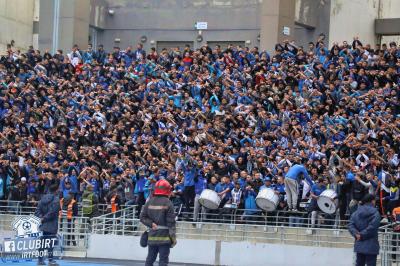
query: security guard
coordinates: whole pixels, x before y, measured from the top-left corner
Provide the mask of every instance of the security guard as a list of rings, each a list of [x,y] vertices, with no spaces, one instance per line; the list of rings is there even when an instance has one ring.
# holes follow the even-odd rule
[[[74,234],[74,222],[75,222],[74,218],[78,216],[78,206],[77,202],[74,198],[74,194],[70,191],[67,196],[68,197],[62,198],[60,200],[60,210],[59,214],[60,222],[60,231],[67,232],[66,237],[67,241],[67,245],[68,247],[71,243],[75,246],[77,245],[76,242]]]
[[[155,185],[154,195],[146,202],[140,215],[140,221],[149,228],[148,239],[148,254],[145,265],[148,266],[152,266],[156,259],[159,253],[159,265],[164,266],[168,265],[170,248],[176,245],[176,236],[175,215],[173,205],[169,198],[171,191],[171,186],[168,181],[161,179]]]

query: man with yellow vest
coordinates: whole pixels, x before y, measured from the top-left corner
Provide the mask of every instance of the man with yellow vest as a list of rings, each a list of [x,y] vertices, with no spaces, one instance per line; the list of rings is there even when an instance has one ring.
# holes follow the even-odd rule
[[[76,201],[72,192],[69,192],[67,196],[65,198],[61,198],[60,201],[60,210],[59,214],[60,222],[60,230],[61,232],[67,228],[67,235],[66,237],[67,241],[67,245],[68,247],[71,243],[72,240],[73,245],[76,246],[76,243],[75,238],[73,234],[74,228],[74,217],[78,216],[78,205]]]

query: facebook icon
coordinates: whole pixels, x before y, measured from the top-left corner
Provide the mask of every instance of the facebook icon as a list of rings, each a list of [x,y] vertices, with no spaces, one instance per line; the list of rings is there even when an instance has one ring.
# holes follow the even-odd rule
[[[15,252],[16,250],[15,242],[13,241],[6,241],[5,240],[4,245],[5,252]]]

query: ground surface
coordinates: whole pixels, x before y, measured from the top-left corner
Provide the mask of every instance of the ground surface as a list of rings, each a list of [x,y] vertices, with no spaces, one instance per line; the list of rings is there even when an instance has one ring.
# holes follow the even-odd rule
[[[138,266],[143,266],[145,262],[135,261],[110,260],[100,259],[85,259],[65,258],[67,259],[59,260],[57,261],[60,266],[77,266],[81,265],[86,266]],[[26,266],[36,266],[36,261],[25,262],[10,262],[4,263],[0,261],[0,266],[17,266],[21,265]],[[173,266],[190,266],[195,264],[173,264],[171,263],[168,265]],[[199,266],[199,263],[195,265],[198,266]],[[156,262],[155,265],[159,265]]]

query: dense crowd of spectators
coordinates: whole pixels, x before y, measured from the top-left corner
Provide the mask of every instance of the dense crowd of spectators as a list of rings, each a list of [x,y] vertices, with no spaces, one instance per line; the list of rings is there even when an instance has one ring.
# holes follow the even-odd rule
[[[338,192],[341,218],[368,192],[376,195],[382,216],[399,203],[400,95],[399,83],[400,49],[395,43],[373,47],[361,43],[356,37],[352,43],[334,43],[329,49],[321,38],[305,47],[297,46],[293,41],[277,44],[273,53],[268,53],[257,48],[237,47],[230,45],[225,49],[205,45],[193,51],[188,46],[169,50],[164,49],[158,54],[153,47],[147,54],[140,43],[135,49],[114,47],[113,51],[105,51],[102,46],[81,50],[76,46],[66,53],[60,50],[55,54],[31,48],[25,53],[8,48],[7,55],[2,57],[0,63],[0,198],[35,203],[48,189],[50,183],[60,182],[60,198],[71,194],[79,201],[89,186],[101,202],[113,202],[142,205],[149,196],[156,181],[164,177],[174,186],[173,199],[182,201],[188,208],[193,206],[196,197],[204,188],[215,189],[227,204],[233,202],[250,212],[257,207],[254,200],[261,187],[272,187],[281,197],[280,208],[285,208],[284,176],[293,164],[303,164],[314,181],[334,189]],[[310,196],[310,186],[304,185],[300,199],[305,200]]]

